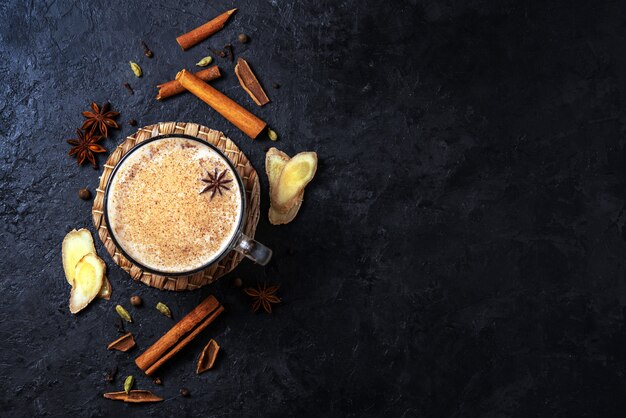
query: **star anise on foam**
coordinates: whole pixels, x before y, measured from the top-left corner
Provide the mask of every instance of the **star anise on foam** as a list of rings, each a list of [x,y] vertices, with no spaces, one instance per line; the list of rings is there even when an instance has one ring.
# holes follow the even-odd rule
[[[219,173],[216,167],[213,174],[205,169],[205,175],[198,180],[202,181],[205,185],[199,193],[200,194],[205,193],[203,192],[211,191],[211,200],[219,191],[220,197],[222,194],[222,190],[228,190],[229,188],[228,183],[232,182],[232,179],[226,179],[227,170],[224,170]]]
[[[266,283],[264,283],[262,288],[261,285],[257,285],[257,288],[248,288],[244,289],[245,293],[253,298],[253,302],[251,307],[253,312],[255,312],[262,306],[265,311],[269,314],[273,313],[272,312],[272,304],[276,304],[282,302],[275,294],[280,287],[280,285],[276,285],[268,287]]]
[[[98,167],[94,154],[106,152],[106,148],[96,143],[102,139],[101,135],[88,132],[84,132],[79,129],[76,132],[77,138],[67,140],[67,144],[73,145],[68,154],[70,156],[76,156],[78,165],[83,165],[86,159],[91,163],[94,169],[97,169]]]
[[[94,101],[91,105],[92,111],[85,111],[81,113],[86,119],[80,129],[94,133],[99,132],[103,137],[108,137],[108,127],[119,129],[119,126],[114,119],[115,117],[119,116],[119,112],[110,110],[110,103],[106,102],[100,108]]]

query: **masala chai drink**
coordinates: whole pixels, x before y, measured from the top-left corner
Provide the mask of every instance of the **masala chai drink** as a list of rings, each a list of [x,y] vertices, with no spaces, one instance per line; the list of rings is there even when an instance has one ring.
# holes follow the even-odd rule
[[[251,239],[244,244],[236,242],[241,234],[245,204],[245,193],[238,175],[222,154],[202,141],[174,136],[151,141],[130,152],[120,163],[114,172],[106,193],[106,208],[108,227],[117,245],[130,259],[152,271],[168,274],[187,273],[199,270],[213,263],[232,249],[237,249],[247,255],[245,249],[252,249],[257,245],[266,248]],[[255,260],[263,265],[263,260]]]

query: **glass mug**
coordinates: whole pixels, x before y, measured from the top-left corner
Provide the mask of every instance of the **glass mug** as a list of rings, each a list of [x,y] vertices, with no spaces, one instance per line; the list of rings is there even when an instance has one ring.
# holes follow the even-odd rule
[[[183,276],[193,274],[201,271],[220,261],[233,250],[238,252],[260,265],[266,265],[272,257],[272,250],[247,236],[243,232],[246,220],[246,193],[242,179],[230,160],[215,146],[199,138],[182,134],[167,134],[150,138],[136,145],[125,154],[115,166],[110,176],[104,195],[104,216],[111,238],[118,249],[129,261],[144,271],[164,276]],[[232,179],[238,186],[240,202],[236,228],[229,238],[229,243],[218,253],[211,257],[209,261],[199,267],[191,269],[176,271],[163,271],[148,266],[136,257],[132,257],[124,246],[123,240],[116,236],[113,226],[110,222],[109,209],[111,194],[111,189],[117,174],[132,155],[143,147],[168,138],[185,140],[198,142],[203,147],[208,147],[218,156],[220,161],[229,168],[234,178]]]

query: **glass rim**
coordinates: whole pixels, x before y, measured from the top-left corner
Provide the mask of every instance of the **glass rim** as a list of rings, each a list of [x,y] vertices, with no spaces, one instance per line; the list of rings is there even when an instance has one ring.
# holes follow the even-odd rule
[[[202,271],[221,260],[234,249],[243,231],[245,220],[246,207],[247,205],[245,188],[241,177],[233,164],[224,152],[209,142],[198,137],[185,134],[172,134],[164,134],[149,138],[133,146],[118,162],[113,169],[109,177],[104,194],[103,212],[109,236],[115,245],[117,250],[129,261],[143,271],[153,274],[169,277],[175,277],[191,275]],[[241,202],[237,227],[235,232],[227,245],[222,252],[207,263],[194,269],[177,272],[169,272],[157,270],[146,266],[129,255],[120,244],[115,235],[110,225],[108,213],[108,199],[111,185],[115,176],[126,159],[136,151],[149,143],[168,138],[181,138],[195,141],[207,146],[217,153],[225,162],[234,174],[235,179],[239,187],[239,191],[241,198]]]

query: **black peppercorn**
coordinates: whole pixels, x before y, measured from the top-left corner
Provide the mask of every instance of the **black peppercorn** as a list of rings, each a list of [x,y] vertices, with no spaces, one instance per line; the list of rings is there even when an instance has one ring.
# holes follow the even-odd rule
[[[130,119],[128,122],[129,125],[132,126],[137,126],[137,121],[134,119]]]
[[[180,395],[183,397],[188,397],[190,395],[190,391],[186,388],[184,387],[180,389]]]
[[[130,301],[132,305],[137,307],[142,305],[142,299],[138,296],[132,296],[130,299]]]
[[[238,35],[238,41],[241,43],[246,43],[250,40],[249,39],[248,35],[242,33]]]
[[[85,200],[89,200],[91,197],[91,193],[87,188],[83,188],[81,189],[80,189],[78,194],[80,199]]]
[[[241,287],[242,285],[242,279],[240,278],[236,278],[234,281],[234,286],[237,287]]]

